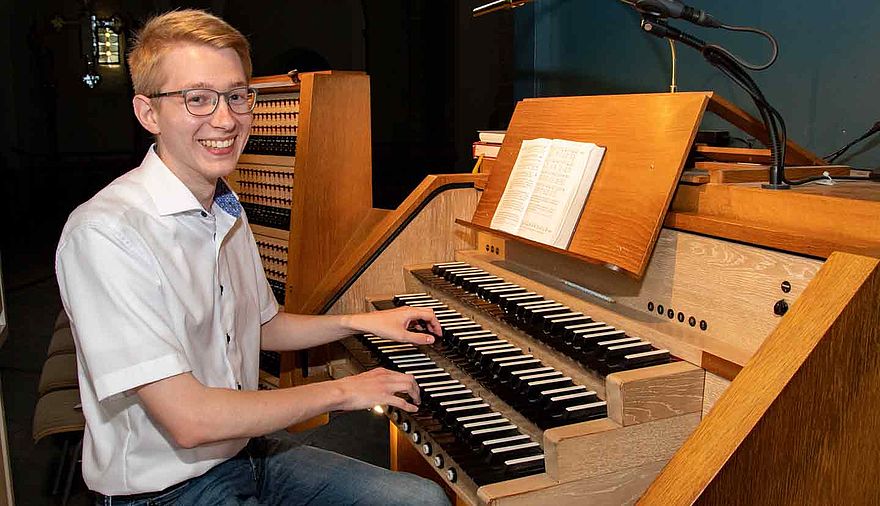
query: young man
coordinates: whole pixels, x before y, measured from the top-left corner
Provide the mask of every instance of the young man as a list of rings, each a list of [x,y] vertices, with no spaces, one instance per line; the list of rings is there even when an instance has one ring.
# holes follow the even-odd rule
[[[446,497],[437,485],[408,474],[392,472],[324,451],[262,436],[330,410],[357,410],[384,403],[414,412],[420,391],[411,376],[380,369],[340,380],[272,391],[257,391],[259,350],[300,350],[364,331],[419,345],[432,342],[431,335],[406,330],[420,320],[436,333],[441,329],[431,310],[406,309],[346,316],[308,316],[279,313],[241,205],[222,179],[234,169],[248,136],[256,93],[247,87],[251,72],[248,42],[235,28],[202,11],[184,10],[155,17],[144,26],[128,59],[135,89],[133,108],[140,123],[156,137],[141,166],[123,175],[70,215],[57,248],[56,269],[61,294],[76,341],[82,406],[86,421],[82,470],[87,485],[97,494],[99,504],[447,504]]]

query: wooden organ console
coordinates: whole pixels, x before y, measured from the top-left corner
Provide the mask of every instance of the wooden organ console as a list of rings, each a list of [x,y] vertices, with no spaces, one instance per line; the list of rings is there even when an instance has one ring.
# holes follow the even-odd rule
[[[871,182],[840,182],[833,186],[805,186],[786,191],[761,190],[761,167],[747,166],[748,176],[725,165],[729,182],[682,172],[692,161],[694,136],[707,109],[759,138],[758,122],[711,93],[529,99],[518,104],[491,176],[431,175],[402,205],[359,236],[303,298],[299,312],[341,313],[406,304],[434,308],[445,324],[443,335],[431,348],[402,345],[374,336],[349,337],[329,362],[329,373],[336,377],[379,365],[413,373],[425,399],[418,414],[389,410],[392,467],[425,475],[443,484],[459,504],[520,505],[543,504],[870,504],[880,502],[880,470],[874,465],[880,444],[880,389],[873,387],[880,376],[880,187]],[[594,142],[608,149],[570,246],[563,251],[488,228],[523,138],[552,137]],[[802,166],[799,176],[824,171],[817,156],[790,142],[788,163]],[[743,154],[713,150],[727,164]],[[766,161],[768,153],[753,149],[747,155]]]
[[[371,208],[371,171],[369,79],[365,73],[328,71],[254,78],[252,84],[258,91],[253,122],[248,142],[234,172],[226,179],[246,210],[268,280],[283,311],[293,311],[299,290],[315,282],[313,269],[326,269],[335,258],[329,254],[329,245],[346,240]],[[313,380],[327,379],[322,367],[311,368],[306,353],[297,357],[291,353],[261,352],[261,388],[290,386]],[[315,222],[325,216],[335,216],[334,225],[324,228],[320,238],[314,239],[314,230],[326,226]]]

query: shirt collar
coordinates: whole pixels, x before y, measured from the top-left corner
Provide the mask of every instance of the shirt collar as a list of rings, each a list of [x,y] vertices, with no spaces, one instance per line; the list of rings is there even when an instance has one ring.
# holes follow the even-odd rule
[[[156,205],[158,213],[162,216],[196,210],[203,210],[202,206],[190,190],[167,166],[160,158],[156,151],[156,145],[153,143],[144,159],[141,166],[147,175],[145,187]],[[236,195],[222,179],[218,179],[214,197],[214,202],[229,215],[238,218],[241,214],[241,205]]]
[[[221,209],[231,216],[237,218],[241,216],[242,207],[237,197],[222,178],[218,178],[214,196],[214,203],[218,205]]]

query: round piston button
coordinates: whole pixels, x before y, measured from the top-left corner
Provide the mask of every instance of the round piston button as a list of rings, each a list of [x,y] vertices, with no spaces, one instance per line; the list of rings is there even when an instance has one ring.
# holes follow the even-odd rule
[[[453,483],[455,483],[457,479],[457,472],[455,468],[448,468],[446,472],[446,476],[449,481]]]

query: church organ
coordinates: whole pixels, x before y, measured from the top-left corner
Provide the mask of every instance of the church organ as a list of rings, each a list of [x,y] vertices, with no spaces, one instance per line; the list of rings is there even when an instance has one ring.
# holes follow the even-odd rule
[[[434,308],[445,322],[443,334],[431,348],[388,343],[379,336],[356,336],[343,342],[349,358],[330,361],[331,374],[340,375],[379,365],[415,374],[424,404],[415,415],[391,408],[392,465],[436,478],[463,504],[595,504],[786,503],[870,502],[878,497],[870,447],[880,423],[870,413],[880,405],[880,395],[862,383],[878,376],[880,216],[880,191],[867,181],[770,193],[757,183],[678,182],[703,111],[728,111],[732,106],[708,94],[686,97],[654,96],[656,107],[634,108],[640,97],[581,97],[525,100],[516,110],[493,176],[433,176],[343,255],[305,298],[304,312],[340,313],[406,303]],[[536,136],[575,138],[608,146],[608,159],[589,201],[571,247],[561,251],[489,229],[488,220],[522,139]],[[625,128],[626,117],[652,117],[658,128],[654,146],[633,146]],[[591,125],[588,112],[608,107],[618,112],[615,125]],[[651,168],[654,188],[627,184],[648,177],[631,167]],[[644,190],[643,207],[613,206]],[[801,147],[793,153],[805,167],[818,160]]]

